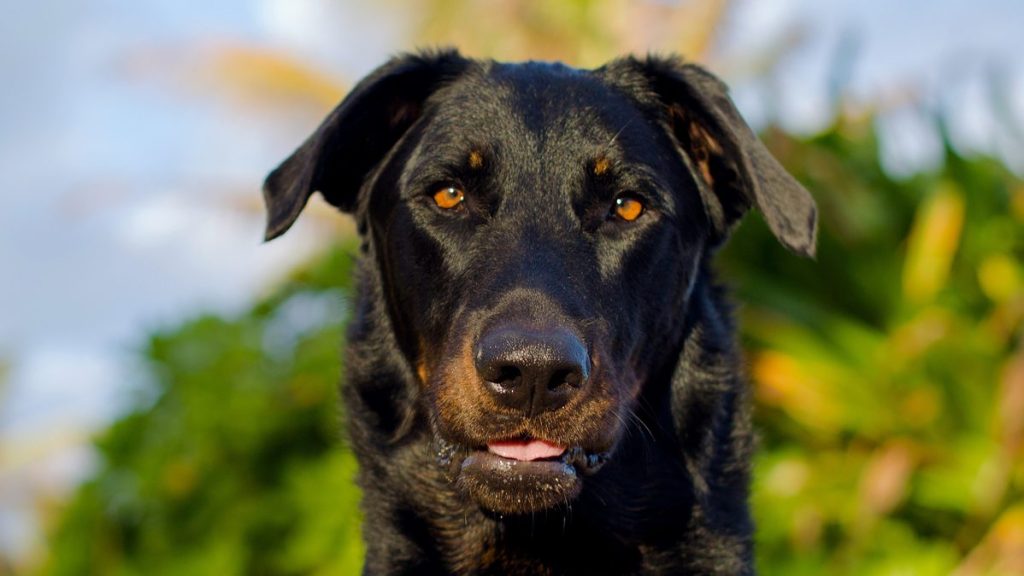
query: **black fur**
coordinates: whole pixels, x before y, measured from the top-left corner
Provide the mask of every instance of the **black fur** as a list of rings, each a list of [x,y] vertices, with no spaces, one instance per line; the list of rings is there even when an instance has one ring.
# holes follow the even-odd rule
[[[747,396],[728,308],[707,267],[713,253],[748,207],[758,208],[781,243],[800,254],[813,256],[817,216],[812,198],[773,159],[736,112],[721,81],[699,67],[670,58],[620,59],[591,72],[548,63],[505,64],[467,59],[452,51],[396,57],[363,80],[300,148],[268,177],[264,190],[269,212],[267,239],[287,231],[314,190],[357,219],[363,239],[358,295],[347,346],[347,382],[342,391],[365,500],[366,574],[752,574],[752,527],[746,502],[752,439]],[[513,410],[495,401],[494,380],[480,372],[480,336],[500,329],[529,335],[557,331],[586,348],[584,382],[568,389],[567,401],[543,412]],[[490,441],[549,441],[567,450],[534,478],[529,464],[505,461],[486,452]],[[644,212],[633,221],[614,214],[613,205],[620,196],[643,202]],[[450,210],[437,207],[433,194],[450,186],[464,191],[465,201]],[[485,458],[512,471],[478,467]],[[523,362],[541,362],[533,347]]]

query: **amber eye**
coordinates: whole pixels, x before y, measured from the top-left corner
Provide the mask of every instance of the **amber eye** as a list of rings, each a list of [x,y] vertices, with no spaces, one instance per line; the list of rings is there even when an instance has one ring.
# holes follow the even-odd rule
[[[448,186],[439,190],[433,195],[433,199],[437,206],[443,209],[452,209],[457,207],[465,200],[465,193],[460,189],[452,186]]]
[[[615,199],[614,214],[623,220],[629,222],[636,220],[643,212],[645,208],[643,204],[639,199],[627,195],[623,195]]]

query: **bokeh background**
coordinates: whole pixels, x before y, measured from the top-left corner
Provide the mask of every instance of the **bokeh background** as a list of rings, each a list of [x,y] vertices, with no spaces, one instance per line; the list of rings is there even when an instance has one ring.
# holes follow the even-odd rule
[[[355,81],[395,52],[439,44],[459,46],[466,54],[504,59],[554,59],[591,67],[624,52],[678,52],[708,66],[730,82],[740,108],[784,164],[814,193],[822,213],[818,261],[801,261],[777,247],[756,215],[747,218],[718,264],[736,290],[761,439],[753,493],[761,574],[1024,575],[1024,181],[1024,67],[1019,46],[1024,8],[1017,0],[733,0],[571,0],[555,2],[461,0],[41,1],[5,4],[0,26],[0,387],[0,574],[355,574],[362,561],[354,461],[341,434],[336,390],[354,247],[352,224],[317,200],[287,237],[262,245],[261,177],[301,141]]]

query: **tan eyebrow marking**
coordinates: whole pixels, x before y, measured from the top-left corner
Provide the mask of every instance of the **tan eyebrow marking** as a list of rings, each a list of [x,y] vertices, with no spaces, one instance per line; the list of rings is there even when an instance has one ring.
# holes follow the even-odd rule
[[[593,169],[594,174],[600,176],[607,172],[610,167],[610,160],[606,157],[600,157],[595,161]]]
[[[483,165],[483,157],[481,153],[476,150],[472,150],[469,155],[469,164],[470,168],[477,169],[481,168]]]

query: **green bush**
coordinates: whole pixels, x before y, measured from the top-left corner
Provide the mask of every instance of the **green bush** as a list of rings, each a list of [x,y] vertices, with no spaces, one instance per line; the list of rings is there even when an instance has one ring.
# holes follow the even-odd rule
[[[720,259],[727,278],[738,288],[743,332],[757,403],[756,417],[763,440],[757,457],[753,503],[758,524],[758,561],[764,574],[952,574],[1009,574],[1024,571],[1024,509],[1019,505],[1024,479],[1021,448],[1024,437],[1024,356],[1019,347],[1024,310],[1024,185],[1001,165],[985,158],[963,159],[948,146],[943,169],[899,182],[883,172],[870,124],[840,124],[816,137],[801,141],[776,132],[767,138],[782,162],[817,195],[823,225],[817,261],[794,259],[778,248],[763,225],[748,218]]]
[[[147,399],[103,434],[96,444],[103,462],[95,475],[78,489],[51,538],[45,573],[60,574],[358,574],[363,550],[359,535],[358,491],[352,483],[356,464],[340,435],[341,414],[335,391],[341,369],[339,358],[351,265],[350,250],[339,246],[288,279],[272,296],[236,318],[202,317],[150,339],[144,353],[153,380],[143,389]]]

